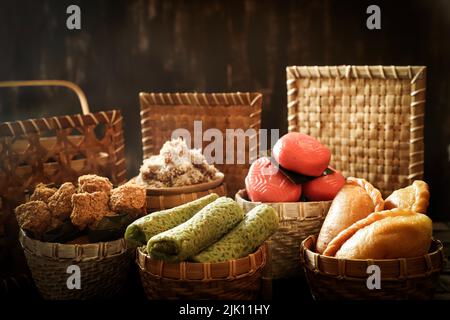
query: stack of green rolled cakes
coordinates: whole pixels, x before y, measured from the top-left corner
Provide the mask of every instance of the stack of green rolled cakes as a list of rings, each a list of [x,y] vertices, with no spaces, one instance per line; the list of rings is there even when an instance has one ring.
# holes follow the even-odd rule
[[[260,246],[277,230],[279,221],[277,213],[272,207],[262,204],[245,214],[241,207],[232,199],[224,197],[219,198],[217,194],[212,194],[175,208],[150,214],[137,220],[127,227],[125,238],[132,246],[145,246],[147,252],[152,258],[172,262],[185,261],[204,262],[220,262],[243,257],[253,252]]]

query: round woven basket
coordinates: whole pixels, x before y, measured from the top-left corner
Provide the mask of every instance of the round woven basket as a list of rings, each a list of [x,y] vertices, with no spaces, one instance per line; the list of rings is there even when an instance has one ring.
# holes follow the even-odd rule
[[[28,237],[21,229],[19,238],[35,283],[43,298],[60,300],[73,299],[89,299],[114,297],[123,287],[127,279],[131,258],[124,239],[90,244],[65,244],[42,242]],[[68,279],[74,273],[67,269],[72,265],[80,267],[80,289],[69,289],[67,285]]]
[[[419,300],[432,298],[437,278],[443,267],[444,259],[443,247],[441,241],[433,240],[429,253],[423,256],[412,258],[373,260],[358,260],[340,259],[324,256],[315,252],[316,236],[310,236],[301,243],[300,255],[313,298],[317,300],[356,299],[370,299],[403,300],[408,299]],[[369,289],[367,285],[368,276],[372,275],[367,273],[367,268],[370,264],[380,266],[381,276],[381,289]]]
[[[332,201],[324,201],[322,202],[265,203],[274,208],[278,213],[280,220],[280,225],[278,229],[268,241],[268,264],[266,272],[266,276],[274,279],[283,279],[288,278],[299,277],[303,274],[298,266],[300,262],[298,253],[299,251],[299,245],[305,238],[311,234],[318,234]],[[247,212],[262,203],[249,201],[245,190],[240,190],[235,197],[238,204]]]
[[[201,299],[224,300],[248,300],[257,299],[260,291],[262,271],[266,263],[266,247],[264,244],[254,253],[242,258],[219,263],[194,263],[188,262],[170,263],[152,259],[139,248],[137,250],[136,262],[139,267],[140,274],[143,287],[146,294],[149,299]]]

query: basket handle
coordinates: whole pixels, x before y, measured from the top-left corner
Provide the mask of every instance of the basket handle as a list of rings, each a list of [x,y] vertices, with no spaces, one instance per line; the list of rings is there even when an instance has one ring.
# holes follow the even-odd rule
[[[85,95],[81,88],[73,82],[62,80],[25,80],[23,81],[0,81],[0,88],[13,87],[27,87],[54,86],[65,87],[71,89],[77,96],[79,100],[81,106],[82,112],[85,115],[90,113],[89,106]]]

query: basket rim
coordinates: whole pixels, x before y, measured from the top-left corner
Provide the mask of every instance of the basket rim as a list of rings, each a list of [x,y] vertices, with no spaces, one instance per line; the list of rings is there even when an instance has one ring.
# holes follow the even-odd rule
[[[143,104],[144,103],[148,106],[166,106],[189,105],[204,106],[208,107],[215,106],[229,106],[248,105],[253,106],[262,100],[262,94],[258,92],[219,92],[209,93],[201,92],[203,93],[193,92],[146,92],[144,91],[139,93],[139,97],[141,104],[141,113]]]
[[[296,65],[286,66],[287,77],[289,80],[301,78],[351,78],[355,79],[359,78],[378,79],[409,79],[413,82],[418,79],[422,79],[425,75],[424,71],[426,71],[427,67],[422,65],[418,65],[414,66],[410,65],[397,66],[391,65],[390,66],[382,65],[320,65],[300,66]]]
[[[121,121],[123,117],[119,108],[106,111],[101,111],[84,114],[65,115],[59,116],[34,118],[3,122],[0,121],[0,136],[12,137],[18,135],[24,135],[32,133],[37,133],[59,129],[72,128],[74,124],[79,126],[88,125],[98,125],[100,122],[108,125],[114,125]],[[52,138],[55,136],[47,137],[48,138]]]
[[[235,198],[240,198],[243,202],[257,205],[262,204],[266,204],[270,205],[275,204],[314,204],[331,203],[332,201],[333,200],[323,201],[307,201],[287,202],[264,202],[252,201],[248,199],[246,190],[245,189],[241,189],[236,193]]]
[[[146,188],[146,196],[172,196],[184,194],[196,193],[210,190],[215,189],[221,186],[224,182],[225,175],[222,172],[221,175],[214,180],[197,184],[189,185],[181,187],[175,187],[153,188],[149,188],[139,183],[143,182],[137,182],[138,176],[133,177],[129,180]]]
[[[147,203],[147,210],[152,210],[149,212],[164,210],[172,208],[186,203],[197,199],[201,197],[209,194],[216,193],[220,195],[226,193],[227,187],[226,183],[224,182],[218,186],[214,188],[196,192],[175,194],[165,195],[146,195]]]
[[[19,240],[23,250],[37,256],[59,260],[63,260],[67,259],[79,261],[81,262],[96,259],[101,259],[116,256],[125,253],[128,249],[127,244],[124,238],[111,241],[85,244],[68,244],[49,242],[45,242],[28,237],[22,229],[19,230]]]
[[[326,216],[333,200],[328,201],[290,202],[254,202],[249,200],[245,189],[240,189],[235,195],[236,202],[242,207],[254,207],[261,204],[266,204],[273,207],[277,212],[281,222],[288,221],[312,221],[323,220]],[[308,208],[315,208],[315,210],[308,210]]]
[[[367,274],[363,277],[348,276],[346,267],[349,265],[377,265],[381,268],[388,268],[399,269],[398,276],[394,277],[384,276],[382,271],[382,280],[397,281],[418,278],[441,272],[445,256],[443,249],[443,243],[439,240],[432,237],[432,244],[434,244],[436,249],[422,256],[405,258],[387,259],[344,259],[333,257],[325,256],[311,250],[308,246],[316,243],[317,235],[310,235],[300,243],[300,257],[301,263],[305,269],[324,276],[350,280],[359,280],[367,278]],[[408,266],[419,260],[423,260],[428,269],[422,273],[414,272],[409,272]],[[324,264],[336,266],[337,272],[331,273],[323,270]],[[437,258],[439,263],[433,263],[432,258]]]
[[[254,252],[242,258],[229,260],[224,262],[207,263],[191,262],[186,261],[178,262],[167,262],[160,260],[152,259],[148,254],[144,253],[139,246],[136,250],[136,257],[135,261],[141,272],[143,272],[157,278],[162,279],[177,281],[202,282],[213,281],[228,281],[235,280],[251,276],[259,270],[263,269],[267,261],[267,245],[265,242]],[[202,266],[202,277],[190,278],[188,271],[189,267],[199,267]],[[179,272],[177,277],[169,277],[164,275],[164,270],[166,266],[173,267],[177,267]],[[214,277],[213,275],[218,268],[223,266],[226,264],[228,267],[228,276]],[[236,266],[240,264],[246,264],[251,267],[245,272],[238,274]],[[149,265],[153,265],[159,271],[156,273],[151,271]]]

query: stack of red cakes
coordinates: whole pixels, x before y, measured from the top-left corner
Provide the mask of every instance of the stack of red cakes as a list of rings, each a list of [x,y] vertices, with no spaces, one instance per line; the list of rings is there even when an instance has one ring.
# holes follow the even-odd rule
[[[323,201],[332,200],[344,184],[345,179],[341,173],[330,167],[331,153],[329,149],[314,138],[310,136],[296,132],[291,132],[280,138],[272,149],[272,157],[261,157],[253,163],[245,180],[247,194],[250,200],[256,202],[288,202],[311,201]]]

